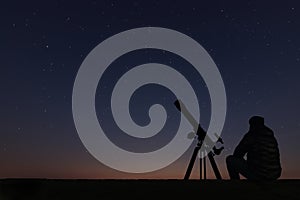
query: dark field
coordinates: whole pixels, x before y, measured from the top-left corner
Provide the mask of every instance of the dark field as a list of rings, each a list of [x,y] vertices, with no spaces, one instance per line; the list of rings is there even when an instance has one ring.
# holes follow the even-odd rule
[[[300,199],[300,180],[281,180],[273,182],[251,182],[243,180],[234,182],[227,180],[220,181],[214,180],[190,180],[186,181],[182,180],[110,180],[69,180],[35,179],[2,179],[0,182],[0,200],[13,199],[18,199],[22,200],[29,199],[49,199],[53,200],[60,199],[99,199],[118,198],[122,199],[135,198],[143,199],[156,198],[173,198],[186,200],[187,198],[192,199],[242,199],[240,200],[250,199],[254,200],[261,199],[267,200],[268,199]]]

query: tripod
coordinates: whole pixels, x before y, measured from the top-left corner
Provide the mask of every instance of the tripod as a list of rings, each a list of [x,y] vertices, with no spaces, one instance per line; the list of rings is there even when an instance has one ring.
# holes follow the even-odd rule
[[[178,110],[182,112],[187,119],[191,124],[192,125],[197,136],[198,141],[196,147],[195,147],[191,158],[186,172],[184,178],[184,180],[188,180],[192,171],[196,158],[204,142],[205,137],[206,133],[202,127],[198,123],[190,113],[185,106],[180,100],[175,100],[174,104]],[[214,158],[215,155],[219,155],[224,148],[225,147],[217,148],[214,146],[211,151],[209,151],[207,155],[209,159],[212,168],[216,177],[216,179],[221,180],[222,178]],[[199,161],[200,161],[199,165],[200,169],[200,178],[202,181],[202,174],[204,179],[206,179],[206,157],[200,156]],[[223,144],[223,140],[219,137],[217,142],[219,142]]]
[[[202,145],[199,141],[194,149],[194,150],[191,158],[186,172],[184,178],[184,180],[188,180],[192,171],[196,158]],[[211,151],[210,151],[207,156],[208,156],[212,168],[216,177],[216,179],[221,180],[222,180],[222,178],[216,163],[214,159],[214,155],[217,155]],[[206,179],[206,157],[201,157],[199,158],[200,164],[199,162],[200,170],[200,180],[202,180],[202,174],[205,181]],[[222,151],[220,150],[224,148],[223,146],[221,149],[216,149],[214,146],[213,150],[214,149],[217,151]]]

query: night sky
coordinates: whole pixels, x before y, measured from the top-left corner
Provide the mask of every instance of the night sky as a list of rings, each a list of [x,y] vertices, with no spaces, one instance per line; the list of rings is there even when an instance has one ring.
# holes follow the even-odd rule
[[[141,27],[162,27],[172,29],[187,35],[201,44],[214,60],[223,78],[227,97],[227,112],[225,124],[221,135],[225,143],[225,149],[221,155],[215,157],[223,178],[228,178],[225,163],[225,157],[233,152],[234,148],[248,129],[248,118],[253,115],[261,115],[265,117],[266,124],[273,129],[279,143],[283,172],[281,178],[300,178],[299,144],[300,140],[300,105],[299,79],[300,69],[300,3],[296,1],[282,1],[278,3],[271,1],[206,1],[194,3],[185,1],[59,1],[12,1],[1,4],[0,21],[1,87],[0,178],[95,178],[99,179],[122,178],[182,179],[193,150],[193,146],[179,159],[169,166],[154,172],[138,174],[124,173],[105,166],[88,152],[77,134],[72,115],[72,91],[77,72],[85,58],[94,47],[111,36],[126,30]],[[136,152],[145,152],[152,150],[153,146],[127,139],[119,133],[109,115],[103,110],[110,105],[105,104],[103,94],[108,94],[117,78],[134,66],[149,62],[156,62],[171,66],[184,74],[195,87],[196,92],[201,101],[199,106],[201,111],[201,123],[205,129],[209,125],[210,107],[209,97],[201,78],[181,67],[190,65],[185,60],[169,52],[151,49],[147,49],[129,53],[116,60],[105,73],[105,77],[98,86],[96,100],[98,118],[103,127],[111,133],[110,140],[128,150],[134,148]],[[147,124],[147,110],[152,102],[159,102],[169,108],[171,120],[164,131],[171,134],[178,126],[178,112],[167,102],[162,102],[172,96],[165,88],[144,86],[130,104],[134,121],[141,126]],[[162,136],[158,138],[155,148],[159,148],[171,138]],[[191,178],[199,178],[198,166],[196,164]],[[208,178],[215,178],[208,164]]]

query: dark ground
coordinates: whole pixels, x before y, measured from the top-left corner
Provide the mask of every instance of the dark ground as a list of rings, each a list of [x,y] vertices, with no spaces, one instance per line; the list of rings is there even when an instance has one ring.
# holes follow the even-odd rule
[[[48,199],[54,200],[59,199],[99,199],[118,198],[122,199],[135,198],[143,199],[156,198],[173,198],[186,200],[187,198],[204,199],[239,199],[243,200],[248,199],[254,200],[261,199],[267,200],[268,199],[300,199],[300,180],[280,180],[273,182],[250,182],[245,180],[237,181],[221,180],[223,181],[211,180],[149,180],[69,180],[35,179],[2,179],[0,182],[0,200],[21,199],[19,200],[32,199]]]

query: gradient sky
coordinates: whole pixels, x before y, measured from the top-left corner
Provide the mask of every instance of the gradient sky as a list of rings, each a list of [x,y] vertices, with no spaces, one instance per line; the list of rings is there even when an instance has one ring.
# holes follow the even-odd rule
[[[221,155],[215,157],[223,177],[228,178],[225,163],[225,157],[233,152],[234,148],[248,128],[248,118],[253,115],[261,115],[265,117],[266,124],[273,129],[279,143],[283,172],[281,178],[300,178],[299,144],[300,140],[300,105],[299,79],[300,69],[300,1],[283,1],[279,3],[272,1],[242,1],[231,2],[215,1],[192,3],[184,1],[112,1],[62,1],[54,0],[49,2],[39,1],[13,1],[2,3],[0,15],[1,25],[0,35],[1,71],[1,91],[0,178],[18,177],[57,178],[154,178],[179,179],[183,177],[192,152],[193,146],[178,160],[173,164],[155,172],[139,174],[123,173],[105,166],[88,153],[77,134],[72,115],[72,89],[77,72],[84,59],[92,49],[105,39],[122,31],[138,27],[151,26],[170,28],[184,33],[200,43],[208,52],[215,62],[223,78],[228,100],[228,110],[222,137],[225,143],[225,149]],[[116,80],[122,66],[132,67],[134,65],[155,61],[177,68],[188,65],[181,59],[167,52],[150,50],[144,50],[127,54],[116,61],[98,89],[112,86],[110,80]],[[143,124],[147,122],[144,102],[151,97],[151,103],[156,98],[163,99],[164,89],[144,88],[132,104],[132,111],[137,123]],[[191,75],[186,78],[197,85],[197,95],[201,96],[201,123],[205,129],[209,122],[209,99],[200,79]],[[96,103],[99,118],[110,119],[105,115],[101,115],[103,107],[101,103]],[[116,131],[112,122],[104,122],[107,130]],[[197,162],[191,178],[199,178]],[[121,145],[128,146],[128,141],[115,139]],[[208,167],[208,178],[214,178],[209,166]],[[101,92],[97,91],[97,98],[101,98]]]

